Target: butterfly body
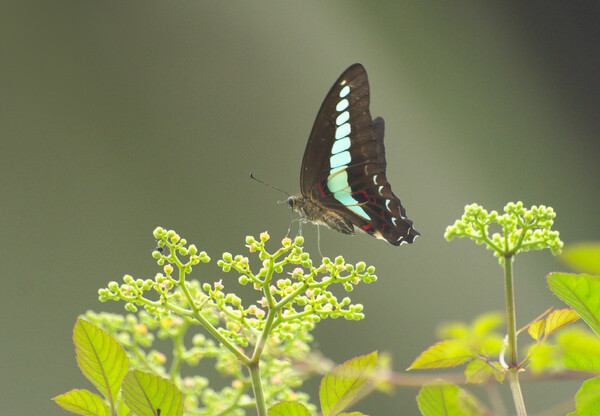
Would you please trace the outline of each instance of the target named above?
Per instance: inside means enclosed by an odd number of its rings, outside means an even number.
[[[288,201],[289,205],[306,220],[315,224],[324,225],[336,231],[346,234],[354,234],[354,227],[351,221],[342,215],[334,211],[324,209],[310,199],[300,195],[296,195],[289,198]]]
[[[321,224],[345,234],[354,234],[354,230],[358,229],[392,244],[411,243],[419,234],[414,228],[399,200],[393,193],[386,177],[385,149],[383,141],[385,126],[383,118],[372,120],[369,109],[369,86],[366,73],[361,64],[353,64],[339,77],[327,95],[316,118],[304,154],[301,171],[301,194],[290,197],[287,203],[306,220],[317,224]]]

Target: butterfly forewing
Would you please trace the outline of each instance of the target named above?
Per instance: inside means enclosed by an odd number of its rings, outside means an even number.
[[[412,221],[406,218],[406,213],[399,200],[393,193],[386,177],[385,149],[383,144],[384,130],[384,121],[380,117],[372,121],[369,109],[369,88],[367,75],[361,64],[355,64],[346,70],[335,83],[327,95],[316,118],[304,155],[301,172],[301,189],[302,195],[327,212],[332,211],[351,221],[355,226],[368,233],[396,245],[406,242],[411,243],[419,233],[412,228]]]
[[[306,197],[310,197],[320,180],[329,175],[331,151],[334,144],[337,127],[336,122],[339,115],[347,111],[349,119],[353,119],[355,126],[355,131],[351,133],[351,141],[358,128],[369,128],[371,121],[369,110],[369,88],[367,75],[361,64],[354,64],[341,75],[331,88],[321,106],[314,123],[304,154],[301,172],[301,192]],[[341,99],[340,94],[347,86],[351,92]]]

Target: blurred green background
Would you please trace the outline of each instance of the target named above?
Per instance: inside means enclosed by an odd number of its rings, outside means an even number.
[[[444,242],[444,228],[462,214],[464,205],[474,201],[500,211],[507,201],[552,205],[558,213],[555,225],[565,243],[598,239],[600,102],[598,2],[576,7],[566,2],[444,2],[324,2],[160,1],[101,2],[59,1],[4,5],[1,15],[2,60],[0,168],[3,253],[1,303],[0,414],[66,414],[49,399],[72,388],[93,388],[76,369],[71,333],[76,317],[88,309],[122,311],[122,304],[98,304],[96,290],[126,273],[145,278],[155,275],[152,231],[157,225],[174,229],[214,258],[193,277],[224,281],[226,288],[237,290],[237,275],[221,273],[215,263],[223,251],[245,254],[244,237],[268,230],[276,243],[287,231],[290,210],[275,203],[284,196],[248,179],[249,172],[290,192],[298,192],[300,163],[314,117],[328,89],[341,72],[352,63],[361,62],[370,74],[372,115],[385,117],[388,178],[422,235],[412,246],[395,247],[364,235],[348,237],[323,229],[321,245],[325,255],[343,254],[350,263],[362,260],[377,267],[378,283],[357,288],[351,297],[365,305],[366,319],[360,322],[325,321],[316,329],[316,347],[337,362],[375,350],[392,352],[396,371],[401,371],[434,340],[435,326],[446,320],[471,320],[476,314],[504,308],[502,271],[491,254],[467,241]],[[518,325],[524,325],[548,307],[560,304],[548,291],[543,277],[550,271],[567,269],[547,252],[519,256],[515,265]],[[373,394],[355,408],[371,415],[416,414],[415,389],[398,389],[394,395]],[[525,384],[525,398],[531,413],[542,411],[549,396],[554,403],[573,397],[579,382]],[[316,249],[316,231],[304,226],[307,250]],[[316,402],[316,383],[306,385]]]

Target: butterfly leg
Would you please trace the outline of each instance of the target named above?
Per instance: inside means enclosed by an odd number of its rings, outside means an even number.
[[[293,227],[294,217],[294,212],[295,211],[291,210],[291,214],[289,226],[286,234],[286,238],[289,238],[291,231],[292,225]]]
[[[316,226],[317,230],[317,243],[319,255],[320,255],[322,259],[324,257],[321,251],[320,240],[320,226],[318,225]]]

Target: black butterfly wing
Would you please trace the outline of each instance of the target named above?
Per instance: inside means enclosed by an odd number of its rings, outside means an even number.
[[[332,178],[326,179],[324,183],[327,187],[326,197],[317,203],[327,208],[338,212],[343,211],[343,215],[347,217],[358,227],[369,234],[385,240],[394,245],[399,245],[405,242],[412,243],[415,237],[420,234],[413,228],[413,222],[408,218],[399,198],[393,193],[386,176],[385,148],[383,143],[384,131],[384,119],[376,118],[373,122],[374,143],[370,141],[362,142],[361,153],[371,155],[374,147],[376,156],[358,163],[348,165],[346,169],[348,178],[349,187],[341,192],[348,191],[353,200],[349,200],[347,204],[340,204],[333,191],[338,189]],[[330,196],[334,196],[333,201]]]
[[[369,112],[369,87],[366,73],[362,64],[354,64],[347,69],[338,79],[331,88],[323,102],[315,120],[304,154],[301,171],[301,191],[304,197],[310,197],[321,180],[329,175],[331,150],[334,143],[337,128],[336,119],[339,113],[335,108],[342,109],[345,99],[348,104],[344,111],[348,111],[350,117],[353,121],[351,136],[356,136],[359,128],[371,129],[371,118]],[[340,98],[340,93],[345,87],[349,87],[352,94],[347,94],[344,98]],[[318,194],[314,197],[319,198]]]
[[[316,118],[304,155],[301,172],[301,194],[326,210],[334,211],[348,219],[356,226],[368,233],[396,245],[406,242],[410,244],[419,233],[412,227],[412,221],[408,219],[399,199],[393,194],[385,173],[386,169],[385,150],[383,142],[384,132],[384,122],[382,118],[372,120],[369,109],[369,86],[366,72],[361,64],[354,64],[339,77],[327,95]]]

